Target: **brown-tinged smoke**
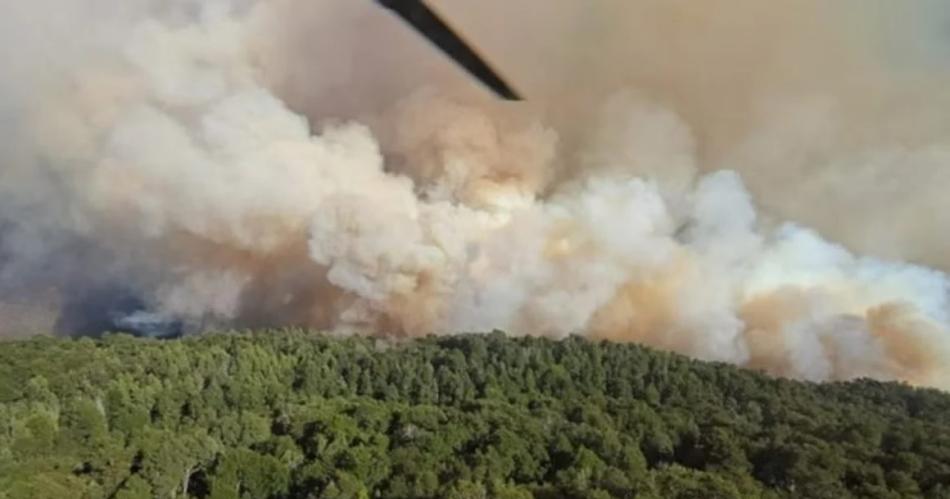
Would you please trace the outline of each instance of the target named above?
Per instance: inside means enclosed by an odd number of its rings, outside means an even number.
[[[299,325],[339,331],[401,336],[490,330],[561,337],[572,333],[650,345],[805,379],[822,380],[868,376],[950,388],[950,290],[945,186],[950,184],[950,10],[939,1],[801,0],[696,2],[689,0],[614,0],[432,1],[529,99],[517,105],[496,101],[406,27],[367,0],[130,0],[38,0],[0,6],[0,147],[0,309],[7,336],[46,324],[68,334],[171,324],[190,333],[213,327]]]

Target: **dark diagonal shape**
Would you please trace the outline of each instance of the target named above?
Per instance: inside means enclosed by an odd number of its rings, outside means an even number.
[[[421,0],[375,0],[381,5],[394,12],[465,69],[501,97],[508,100],[521,100],[520,96],[460,37],[432,10]]]

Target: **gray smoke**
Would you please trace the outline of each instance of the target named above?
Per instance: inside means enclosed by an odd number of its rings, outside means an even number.
[[[0,303],[10,335],[46,326],[69,335],[119,328],[162,336],[226,326],[299,325],[338,331],[407,336],[496,329],[557,337],[573,334],[638,342],[815,381],[868,376],[950,387],[950,286],[943,186],[950,185],[950,73],[945,25],[950,9],[937,2],[734,0],[714,4],[670,0],[432,2],[482,49],[530,99],[521,105],[498,102],[404,26],[371,3],[336,0],[41,1],[0,6],[0,62],[8,75],[0,84]]]

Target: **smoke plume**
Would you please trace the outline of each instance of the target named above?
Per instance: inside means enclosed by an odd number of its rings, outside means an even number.
[[[942,216],[950,211],[945,189],[950,183],[950,10],[942,2],[826,1],[550,0],[432,1],[529,99],[523,104],[499,103],[405,26],[369,1],[305,0],[37,0],[0,6],[0,288],[3,335],[12,336],[49,328],[63,334],[89,334],[112,328],[195,332],[214,327],[299,325],[336,331],[406,336],[500,329],[522,334],[632,341],[811,381],[866,376],[950,388],[950,231]]]

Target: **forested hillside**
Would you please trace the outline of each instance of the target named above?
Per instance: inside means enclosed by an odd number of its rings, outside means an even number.
[[[776,379],[724,365],[699,362],[633,345],[507,337],[500,333],[444,337],[397,343],[365,338],[336,339],[298,331],[272,331],[253,334],[221,334],[165,342],[118,336],[97,340],[38,339],[0,344],[0,498],[348,498],[371,497],[417,498],[798,497],[950,498],[950,394],[870,381],[817,385]]]

